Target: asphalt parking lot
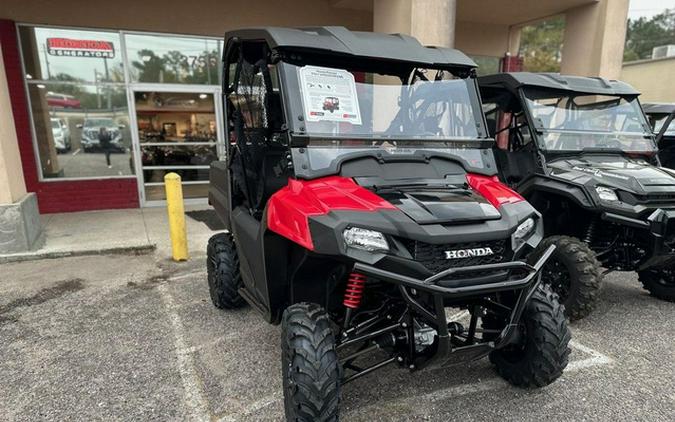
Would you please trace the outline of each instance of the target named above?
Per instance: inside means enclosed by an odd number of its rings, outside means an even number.
[[[233,312],[220,311],[211,306],[206,285],[203,255],[179,266],[151,256],[116,256],[66,258],[0,265],[0,421],[29,420],[281,420],[283,412],[279,364],[279,327],[267,325],[251,308]],[[558,382],[540,391],[523,391],[502,382],[486,359],[468,365],[412,374],[392,367],[351,383],[342,390],[343,421],[400,420],[557,420],[675,421],[675,323],[675,305],[651,298],[640,288],[633,273],[609,274],[597,312],[572,326],[574,339],[570,366]]]
[[[113,153],[110,155],[112,168],[107,168],[105,156],[104,152],[85,152],[80,148],[75,148],[71,151],[62,153],[57,155],[59,168],[63,170],[63,177],[90,177],[91,175],[108,176],[124,176],[133,175],[130,162],[130,157],[129,153]]]

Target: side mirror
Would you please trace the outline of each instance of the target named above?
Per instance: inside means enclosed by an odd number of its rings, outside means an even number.
[[[76,124],[76,126],[78,129],[82,129],[83,128],[83,124]]]

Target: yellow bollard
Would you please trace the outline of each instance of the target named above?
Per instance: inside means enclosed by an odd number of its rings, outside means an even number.
[[[172,172],[164,175],[168,216],[172,249],[172,258],[176,261],[184,261],[188,259],[187,239],[182,189],[181,178],[178,174]]]

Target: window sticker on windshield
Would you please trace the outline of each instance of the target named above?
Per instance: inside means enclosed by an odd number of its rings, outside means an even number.
[[[299,71],[299,75],[305,114],[307,121],[325,121],[346,122],[361,126],[361,118],[356,90],[354,75],[345,70],[312,66],[304,66]]]

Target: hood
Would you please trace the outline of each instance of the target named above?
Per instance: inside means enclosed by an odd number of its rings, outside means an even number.
[[[675,192],[675,174],[670,170],[654,166],[643,160],[626,158],[621,156],[589,156],[581,158],[563,159],[547,163],[551,171],[551,176],[575,183],[601,185],[615,188],[638,194],[647,194],[653,192]]]
[[[450,189],[398,190],[394,189],[387,192],[377,192],[378,195],[396,207],[418,224],[445,224],[477,222],[502,218],[500,212],[489,202],[483,197],[468,189]]]

